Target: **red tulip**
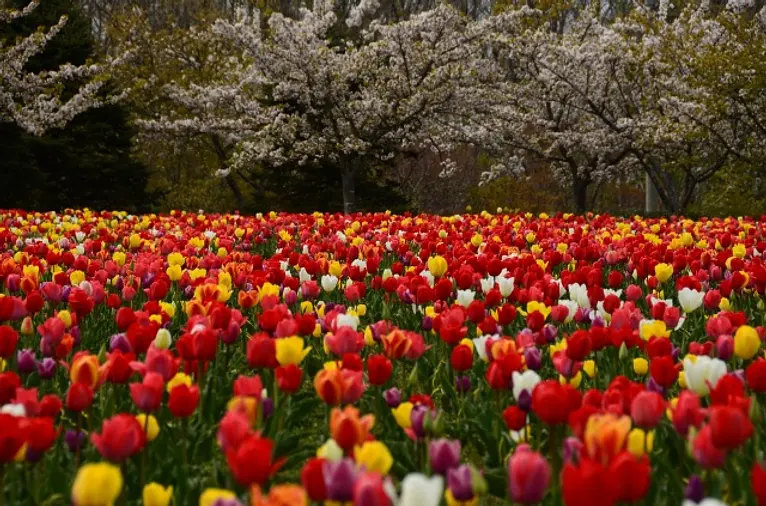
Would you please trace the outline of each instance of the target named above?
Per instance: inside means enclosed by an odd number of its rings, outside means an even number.
[[[326,498],[326,489],[323,469],[325,461],[325,459],[313,457],[306,462],[301,472],[301,482],[311,500],[318,503],[323,502]]]
[[[367,361],[368,377],[370,384],[377,386],[383,385],[388,381],[392,374],[393,366],[390,360],[385,355],[377,354],[369,357]]]
[[[584,330],[577,330],[567,338],[566,356],[574,361],[581,361],[585,359],[590,352],[592,347],[592,341],[589,332]]]
[[[561,385],[558,381],[552,380],[547,380],[538,383],[533,392],[532,397],[532,409],[538,417],[545,423],[551,425],[563,424],[567,422],[569,414],[580,407],[582,400],[581,393],[570,385]]]
[[[139,410],[146,413],[154,411],[158,409],[162,401],[164,386],[163,378],[160,374],[152,372],[148,372],[141,383],[134,383],[130,384],[130,392],[131,398],[136,406]]]
[[[303,373],[301,368],[294,364],[288,364],[290,365],[277,367],[276,372],[277,385],[280,390],[286,393],[294,393],[298,391],[302,385]]]
[[[760,358],[750,364],[745,371],[745,376],[748,386],[751,391],[759,393],[766,392],[766,360]]]
[[[250,337],[247,343],[247,356],[248,364],[254,368],[268,368],[272,369],[276,368],[279,364],[276,358],[276,346],[274,340],[265,333],[259,333]]]
[[[506,408],[503,412],[503,417],[508,429],[514,431],[521,431],[526,425],[526,421],[527,413],[517,406],[513,405]]]
[[[244,486],[259,485],[264,485],[268,480],[284,464],[284,459],[272,461],[273,443],[270,439],[264,438],[257,435],[251,435],[236,448],[230,449],[227,453],[227,461],[236,481]]]
[[[609,480],[614,482],[613,490],[615,491],[614,500],[618,502],[630,503],[634,503],[644,498],[649,489],[651,478],[651,466],[647,455],[637,459],[633,454],[627,452],[621,452],[612,462],[609,467]]]
[[[9,414],[0,413],[0,465],[12,461],[22,447],[26,440],[26,432],[23,427],[23,419]]]
[[[189,386],[181,384],[172,389],[169,396],[168,407],[172,415],[177,418],[186,418],[192,415],[195,411],[199,403],[200,397],[200,393],[199,388],[195,385]]]
[[[89,408],[92,403],[94,394],[93,389],[88,385],[81,383],[73,383],[68,390],[66,398],[66,406],[68,410],[75,412],[81,412]]]
[[[758,463],[755,463],[752,468],[751,473],[751,484],[759,506],[766,506],[766,466]]]
[[[466,371],[472,368],[473,362],[473,351],[469,346],[462,344],[453,348],[450,358],[450,363],[453,369],[459,372]]]
[[[679,375],[679,371],[673,358],[668,355],[653,358],[650,363],[650,374],[654,381],[664,388],[670,388],[677,380]]]
[[[16,350],[16,348],[19,338],[18,332],[11,327],[3,324],[0,328],[0,358],[7,359],[11,357]]]
[[[146,442],[144,430],[134,415],[119,414],[103,421],[101,433],[91,433],[91,440],[102,457],[112,462],[119,463],[140,452]]]
[[[29,418],[23,419],[22,426],[27,436],[27,444],[29,449],[39,453],[43,453],[52,447],[55,441],[58,436],[58,432],[55,427],[53,419],[49,417],[39,417],[35,418]]]
[[[563,499],[566,506],[614,506],[614,500],[609,474],[607,469],[599,463],[588,459],[581,459],[578,465],[570,463],[565,464],[561,477]]]
[[[667,405],[661,395],[655,392],[643,391],[633,399],[631,407],[631,416],[635,424],[642,428],[649,430],[657,426],[664,413]]]
[[[711,432],[712,442],[716,447],[727,450],[732,450],[742,445],[749,439],[753,432],[753,426],[748,416],[739,409],[731,406],[712,406],[709,411],[709,425]]]

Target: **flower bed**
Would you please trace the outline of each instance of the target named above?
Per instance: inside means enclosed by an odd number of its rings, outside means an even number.
[[[55,213],[0,212],[0,358],[0,504],[150,505],[303,505],[308,503],[419,506],[518,503],[522,504],[611,505],[620,503],[681,504],[683,500],[766,505],[766,469],[761,462],[766,434],[766,361],[763,357],[766,221],[747,219],[620,219],[608,216],[524,215],[397,216],[386,213],[239,216],[186,213],[141,216],[84,210]]]

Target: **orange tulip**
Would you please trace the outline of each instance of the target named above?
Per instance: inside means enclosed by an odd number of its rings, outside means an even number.
[[[610,413],[608,414],[593,414],[588,420],[585,431],[585,447],[591,459],[599,461],[604,465],[608,465],[625,447],[626,441],[632,425],[630,417],[626,416],[617,416]]]
[[[328,405],[337,405],[342,401],[345,388],[345,381],[341,370],[337,369],[332,370],[322,369],[316,376],[314,380],[314,386],[318,396]]]
[[[73,359],[70,374],[70,378],[73,383],[81,383],[89,386],[93,389],[98,384],[99,378],[99,361],[97,356],[86,353],[78,353]]]
[[[267,496],[263,496],[261,489],[257,486],[252,487],[251,492],[251,506],[308,506],[308,496],[302,486],[286,484],[288,485],[278,485],[271,487]]]
[[[373,427],[375,419],[373,415],[367,415],[360,417],[358,409],[352,406],[348,406],[342,410],[335,408],[332,410],[330,418],[330,432],[332,437],[339,446],[348,453],[357,445],[360,445],[369,439],[370,435],[370,429]]]

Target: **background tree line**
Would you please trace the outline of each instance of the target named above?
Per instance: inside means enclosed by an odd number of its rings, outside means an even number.
[[[763,153],[766,76],[763,10],[758,2],[683,4],[612,1],[598,5],[568,0],[449,0],[448,7],[438,0],[342,0],[327,5],[333,16],[324,16],[325,3],[275,0],[44,0],[30,15],[0,26],[0,35],[7,43],[69,15],[67,24],[27,66],[36,72],[128,52],[131,59],[113,70],[103,92],[126,91],[124,100],[78,114],[70,123],[37,137],[10,122],[0,122],[0,156],[7,189],[0,193],[0,207],[55,209],[82,206],[136,210],[203,209],[212,211],[281,209],[300,211],[383,208],[449,213],[466,208],[634,212],[642,210],[644,175],[649,174],[667,211],[715,214],[752,214],[766,211]],[[23,8],[27,0],[5,0],[8,7]]]

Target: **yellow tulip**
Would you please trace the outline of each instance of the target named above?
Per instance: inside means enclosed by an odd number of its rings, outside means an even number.
[[[750,326],[744,325],[738,328],[734,336],[734,353],[737,357],[748,360],[754,357],[759,351],[761,344],[760,337],[756,329]]]
[[[665,283],[673,274],[673,266],[665,263],[660,263],[655,266],[655,275],[660,283]]]
[[[398,425],[404,429],[411,428],[412,424],[411,419],[411,413],[414,407],[412,403],[408,402],[403,402],[397,407],[392,409],[392,412]]]
[[[208,488],[200,495],[199,506],[212,506],[217,500],[222,499],[235,499],[237,495],[233,492],[225,489]]]
[[[191,386],[193,383],[192,379],[189,375],[182,373],[177,373],[167,384],[167,391],[170,392],[176,387],[182,385]]]
[[[151,442],[159,435],[160,429],[157,419],[153,416],[142,413],[137,415],[136,414],[136,419],[139,423],[141,427],[145,432],[147,441]]]
[[[157,483],[153,482],[145,486],[142,493],[143,506],[168,506],[170,503],[173,496],[173,486],[165,487]]]
[[[393,464],[393,458],[385,444],[379,441],[369,441],[360,446],[356,446],[354,453],[355,459],[357,464],[364,467],[369,471],[380,473],[382,475],[386,475],[389,471]]]
[[[633,369],[636,374],[640,376],[647,374],[649,366],[647,359],[640,357],[633,360]]]
[[[297,336],[281,338],[276,339],[276,358],[280,365],[297,365],[311,352],[311,347],[304,348],[304,342],[302,338]]]
[[[650,431],[647,435],[641,428],[635,428],[628,434],[627,448],[631,453],[637,457],[642,457],[645,453],[653,451],[654,432]]]
[[[589,378],[593,378],[597,372],[596,365],[594,360],[587,360],[583,362],[582,370],[587,374]]]
[[[78,506],[112,506],[120,494],[123,486],[123,479],[119,467],[103,462],[83,465],[78,471],[72,487],[72,502]]]
[[[183,275],[183,268],[179,265],[171,265],[166,269],[166,273],[171,281],[176,281],[180,280]]]
[[[440,277],[444,275],[448,269],[448,265],[446,260],[441,256],[437,256],[428,258],[427,265],[428,269],[431,274],[435,277]]]

